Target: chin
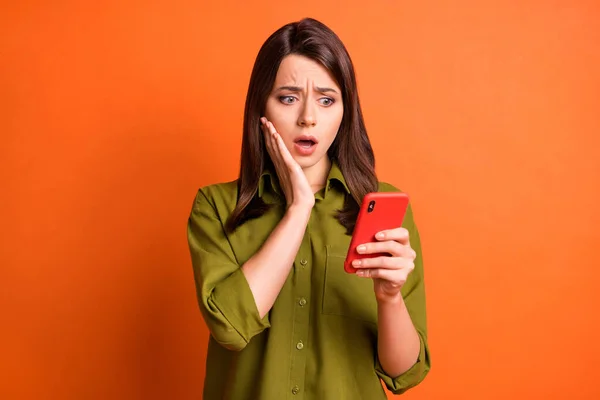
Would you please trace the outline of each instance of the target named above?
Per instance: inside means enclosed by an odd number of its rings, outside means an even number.
[[[299,164],[302,169],[305,169],[313,167],[321,161],[325,155],[319,156],[314,155],[310,157],[306,157],[298,156],[294,157],[295,161]]]
[[[299,164],[302,169],[310,168],[316,164],[317,163],[312,160],[310,160],[305,157],[294,157],[295,161]]]

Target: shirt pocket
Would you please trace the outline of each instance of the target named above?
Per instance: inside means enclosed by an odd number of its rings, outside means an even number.
[[[340,249],[331,246],[327,246],[322,310],[322,314],[332,315],[336,315],[373,323],[377,323],[377,305],[374,293],[372,278],[362,278],[344,271],[344,262],[346,255],[344,249]]]

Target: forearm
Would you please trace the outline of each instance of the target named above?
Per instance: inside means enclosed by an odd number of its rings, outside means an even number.
[[[405,372],[413,366],[417,360],[420,349],[420,340],[401,295],[397,299],[378,303],[378,352],[380,364],[387,374],[395,378]]]
[[[311,212],[311,208],[298,206],[291,206],[286,212],[284,216],[259,251],[242,266],[242,270],[247,280],[253,295],[261,318],[265,316],[273,305],[288,275],[294,260],[300,247]]]

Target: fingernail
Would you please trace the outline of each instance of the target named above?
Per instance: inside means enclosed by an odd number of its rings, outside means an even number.
[[[385,237],[385,234],[382,232],[378,232],[380,233],[377,233],[376,237],[379,239],[381,239]]]
[[[361,277],[365,275],[365,271],[363,270],[358,270],[357,272],[356,270],[356,275],[358,276],[362,276]]]
[[[352,262],[353,266],[360,266],[361,264],[361,260],[355,260]]]
[[[364,252],[366,250],[366,246],[362,245],[361,245],[357,247],[357,251],[360,253]]]

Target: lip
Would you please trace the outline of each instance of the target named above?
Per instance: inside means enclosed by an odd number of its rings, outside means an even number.
[[[301,155],[305,156],[309,156],[314,153],[316,149],[318,144],[318,140],[314,136],[308,135],[302,135],[296,138],[295,138],[294,142],[295,146],[294,147],[296,152]],[[300,145],[299,141],[311,141],[315,144],[307,148]]]
[[[296,143],[300,141],[311,141],[315,143],[316,144],[318,144],[318,140],[314,136],[310,135],[301,135],[296,138],[295,137],[294,143]]]

